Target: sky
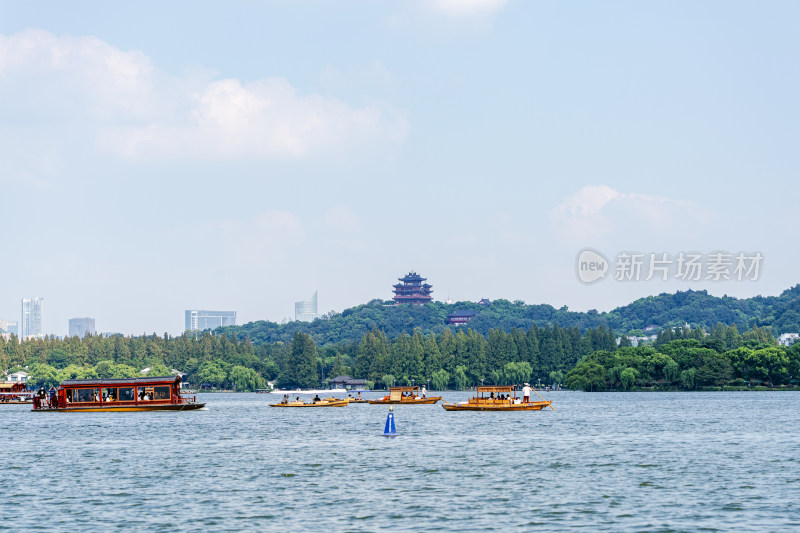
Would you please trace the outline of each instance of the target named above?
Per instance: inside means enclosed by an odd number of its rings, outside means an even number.
[[[294,303],[319,291],[319,312],[339,311],[378,298],[390,300],[396,279],[413,270],[428,278],[437,300],[506,299],[603,312],[645,296],[690,289],[739,297],[776,295],[797,283],[800,144],[800,5],[796,2],[679,2],[484,0],[261,0],[141,2],[0,0],[0,221],[4,241],[0,288],[0,318],[19,320],[22,297],[44,297],[44,331],[65,336],[70,317],[95,317],[98,332],[180,334],[186,309],[236,310],[239,323],[293,317]],[[581,281],[577,257],[589,248],[608,260],[606,276],[590,284]],[[680,277],[680,253],[700,255],[706,268],[697,279]],[[732,258],[728,280],[708,269],[713,253]],[[626,253],[646,259],[641,277],[620,268]],[[738,253],[758,265],[741,279],[734,274]],[[647,274],[653,256],[674,268],[665,276]]]

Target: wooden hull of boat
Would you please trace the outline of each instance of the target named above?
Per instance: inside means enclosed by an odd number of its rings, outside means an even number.
[[[350,403],[346,400],[340,400],[342,401],[330,402],[324,402],[310,403],[296,402],[269,404],[270,407],[291,407],[298,408],[309,407],[307,408],[316,407],[345,407]]]
[[[202,409],[206,403],[189,403],[187,404],[172,404],[150,405],[106,406],[98,406],[72,407],[48,409],[49,408],[34,409],[33,412],[133,412],[156,411],[182,411]]]
[[[378,405],[388,404],[397,405],[419,405],[434,404],[441,400],[441,397],[429,397],[424,399],[406,400],[402,400],[396,401],[381,399],[368,401],[369,404]]]
[[[550,406],[552,402],[546,401],[544,402],[535,402],[524,404],[505,404],[501,405],[481,404],[463,404],[443,403],[442,405],[445,410],[450,411],[534,411],[538,411]]]

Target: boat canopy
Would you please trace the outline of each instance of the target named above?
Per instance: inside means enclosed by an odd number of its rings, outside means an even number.
[[[419,390],[419,386],[404,386],[400,387],[390,387],[390,395],[389,400],[396,402],[401,401],[402,397],[407,394],[411,397],[416,397]]]
[[[477,393],[512,393],[516,388],[512,386],[479,386],[475,389]]]
[[[166,384],[177,384],[181,382],[181,377],[178,375],[151,377],[129,378],[109,379],[72,379],[61,381],[61,387],[88,386],[94,386],[131,385],[143,385]]]

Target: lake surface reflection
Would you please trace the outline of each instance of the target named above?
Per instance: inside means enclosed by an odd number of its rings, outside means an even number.
[[[274,409],[266,406],[279,395],[247,394],[198,394],[208,410],[177,413],[31,413],[26,406],[1,406],[4,479],[1,530],[48,529],[60,531],[89,529],[176,530],[375,531],[386,527],[401,530],[511,530],[673,531],[720,530],[796,531],[800,526],[800,437],[799,393],[737,392],[703,393],[589,393],[561,392],[547,394],[557,411],[497,413],[447,412],[439,405],[396,407],[397,438],[382,437],[388,408],[364,404],[324,409]],[[467,399],[469,392],[443,394],[450,401]]]

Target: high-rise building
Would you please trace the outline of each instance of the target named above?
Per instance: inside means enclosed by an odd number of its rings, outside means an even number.
[[[236,311],[190,310],[185,310],[185,330],[197,330],[201,331],[209,329],[212,330],[222,326],[236,326]]]
[[[85,318],[75,318],[69,319],[69,336],[71,337],[75,336],[82,338],[88,334],[93,336],[96,332],[95,327],[95,318],[83,317]]]
[[[421,305],[426,303],[432,301],[432,285],[423,282],[427,280],[413,271],[398,280],[404,283],[393,285],[394,299],[396,305],[401,304],[414,304]]]
[[[39,297],[33,298],[22,298],[22,306],[20,326],[20,333],[19,337],[22,339],[33,338],[43,338],[43,298]]]
[[[301,321],[310,322],[319,316],[318,313],[317,301],[318,291],[315,291],[312,297],[307,300],[295,302],[295,321]]]
[[[9,339],[11,335],[19,336],[18,322],[14,322],[3,319],[0,319],[0,335],[7,340]]]

